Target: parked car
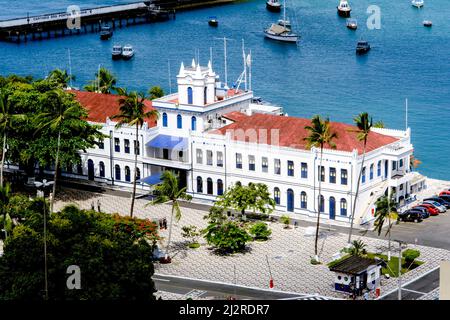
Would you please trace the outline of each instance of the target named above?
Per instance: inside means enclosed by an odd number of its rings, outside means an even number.
[[[434,201],[438,202],[442,205],[446,207],[448,210],[450,207],[450,203],[440,197],[434,196],[436,197],[432,197],[424,199],[424,201]]]
[[[438,209],[440,213],[445,213],[447,211],[446,207],[439,203],[440,202],[432,201],[425,201],[423,203],[425,204],[429,204],[433,206],[437,209]]]
[[[421,213],[423,219],[427,219],[430,215],[430,214],[426,208],[422,207],[423,208],[417,207],[410,209],[411,210],[417,211]]]
[[[421,222],[423,220],[421,212],[416,210],[411,210],[412,209],[408,210],[404,211],[406,212],[400,213],[398,215],[398,219],[402,221],[413,221],[417,223]]]
[[[447,208],[450,208],[450,195],[440,195],[439,198],[445,201],[449,206],[446,205]]]
[[[439,215],[439,211],[431,205],[427,204],[419,204],[421,205],[414,206],[413,209],[420,208],[425,208],[428,212],[430,216],[432,216]]]
[[[439,196],[446,195],[450,195],[450,191],[449,190],[445,190],[441,192],[440,192]]]

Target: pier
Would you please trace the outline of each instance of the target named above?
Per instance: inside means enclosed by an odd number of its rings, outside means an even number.
[[[235,0],[154,0],[152,1],[145,1],[77,10],[73,6],[68,8],[67,12],[53,13],[19,18],[0,21],[0,41],[14,42],[17,43],[26,42],[30,40],[41,40],[82,34],[99,32],[102,26],[106,25],[111,26],[113,30],[127,26],[175,19],[177,10],[188,10],[203,7],[226,4],[235,2]]]

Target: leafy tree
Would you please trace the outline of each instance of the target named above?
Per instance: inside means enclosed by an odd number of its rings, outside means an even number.
[[[0,92],[0,129],[3,135],[3,142],[1,163],[0,174],[0,187],[3,187],[3,176],[4,166],[6,154],[6,147],[8,132],[15,129],[15,122],[18,120],[22,120],[26,119],[26,116],[21,114],[14,114],[14,111],[9,100],[9,95],[6,91],[2,90]]]
[[[373,122],[371,117],[369,116],[367,112],[363,112],[356,117],[355,116],[354,121],[357,127],[356,134],[357,132],[357,137],[358,141],[363,141],[363,154],[361,166],[358,177],[355,195],[354,202],[352,208],[351,223],[349,231],[348,242],[350,245],[353,228],[354,218],[359,192],[362,174],[365,167],[364,167],[367,143],[370,131],[373,126]]]
[[[219,251],[225,253],[232,253],[239,252],[244,250],[247,242],[251,241],[251,237],[244,228],[241,227],[237,222],[231,221],[227,221],[221,224],[215,223],[210,223],[204,231],[206,240],[208,244],[213,245]]]
[[[246,210],[252,210],[253,213],[258,212],[264,214],[271,214],[275,208],[275,201],[270,195],[267,185],[260,183],[249,183],[248,186],[244,186],[240,183],[236,183],[236,184],[219,197],[216,203],[217,206],[225,208],[230,208],[244,215]]]
[[[367,245],[361,240],[355,240],[352,242],[352,246],[349,251],[350,255],[361,256],[367,253],[366,249]]]
[[[154,300],[155,287],[151,277],[154,272],[152,261],[152,249],[147,239],[158,231],[156,225],[150,221],[112,215],[90,211],[80,210],[74,206],[68,206],[59,213],[49,217],[48,226],[49,300]],[[0,300],[42,300],[43,278],[43,261],[42,248],[43,244],[42,223],[42,215],[36,214],[40,219],[38,224],[25,222],[14,229],[12,234],[5,243],[4,254],[0,259]],[[67,277],[67,268],[71,265],[77,265],[81,271],[81,290],[69,290],[66,285]]]
[[[10,190],[10,184],[8,183],[4,186],[0,186],[0,208],[2,216],[2,224],[3,228],[6,232],[10,232],[12,228],[10,215],[9,217],[8,212],[8,210],[7,210],[9,203],[11,195]]]
[[[149,89],[148,94],[149,92],[149,99],[152,100],[159,98],[164,96],[164,92],[162,88],[159,86],[153,86],[153,87]]]
[[[328,118],[324,120],[319,116],[317,115],[312,118],[310,126],[306,126],[305,129],[309,131],[309,135],[304,139],[306,142],[306,147],[309,148],[316,147],[314,148],[320,147],[320,163],[319,167],[322,171],[323,150],[326,145],[335,150],[336,146],[333,140],[338,137],[336,133],[331,130],[330,123]],[[318,252],[318,242],[320,222],[320,214],[321,200],[321,185],[322,179],[319,179],[319,183],[318,187],[319,191],[318,199],[319,199],[318,203],[317,218],[316,226],[315,245],[315,257],[314,257],[317,262],[319,261]],[[321,176],[320,171],[318,176]]]
[[[182,237],[189,239],[189,247],[190,247],[194,248],[199,246],[198,239],[198,238],[201,234],[201,232],[196,228],[198,227],[194,225],[191,225],[187,226],[183,226],[182,229]]]
[[[127,93],[126,89],[119,88],[118,91],[122,97],[119,101],[120,106],[118,114],[111,117],[112,120],[117,119],[119,120],[115,128],[119,128],[125,125],[132,127],[135,126],[135,136],[134,153],[135,157],[134,162],[135,166],[134,173],[132,199],[130,212],[130,216],[133,216],[134,207],[136,191],[137,175],[137,160],[139,149],[138,150],[139,132],[139,128],[140,130],[147,119],[157,119],[159,114],[157,110],[148,108],[146,104],[146,98],[144,94],[139,94],[136,92]]]
[[[96,76],[95,80],[92,80],[89,84],[85,86],[85,90],[86,90],[90,92],[97,92],[105,94],[109,94],[116,89],[117,78],[107,69],[103,67],[102,67],[96,75]]]
[[[193,198],[186,193],[186,187],[180,188],[178,178],[173,172],[169,171],[164,171],[161,176],[161,183],[155,187],[155,190],[157,195],[155,199],[149,204],[153,205],[160,204],[170,202],[172,207],[171,210],[171,214],[169,232],[168,242],[166,248],[165,259],[167,260],[169,256],[169,247],[171,240],[171,236],[173,227],[173,223],[174,215],[176,220],[179,221],[182,215],[179,200],[185,200],[189,201]]]
[[[75,80],[75,76],[71,75],[68,74],[66,70],[56,69],[50,72],[47,78],[49,81],[53,82],[58,86],[62,88],[67,88],[69,84],[72,80]]]
[[[267,240],[270,236],[272,233],[272,232],[268,227],[266,223],[262,222],[257,222],[250,227],[249,232],[256,240]]]
[[[379,120],[380,121],[375,122],[373,125],[374,128],[385,128],[385,125],[383,121]]]

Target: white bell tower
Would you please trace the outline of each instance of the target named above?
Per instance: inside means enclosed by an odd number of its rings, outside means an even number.
[[[179,104],[202,106],[215,102],[215,91],[216,75],[212,69],[211,62],[208,62],[208,67],[203,67],[193,59],[190,67],[185,67],[182,62],[178,76],[177,74],[178,96]]]

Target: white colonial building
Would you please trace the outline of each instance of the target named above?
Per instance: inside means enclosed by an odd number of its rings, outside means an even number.
[[[280,107],[256,102],[252,91],[230,89],[220,82],[210,63],[205,67],[199,65],[193,60],[191,66],[185,67],[182,63],[177,77],[178,91],[148,103],[147,109],[156,108],[160,115],[159,120],[149,119],[139,131],[139,138],[136,143],[135,128],[115,128],[116,123],[110,119],[119,109],[119,96],[75,91],[76,98],[89,112],[89,121],[102,125],[102,130],[108,137],[100,147],[82,153],[83,165],[65,169],[64,175],[124,187],[131,187],[134,175],[134,144],[138,144],[138,175],[141,189],[150,190],[151,186],[158,182],[162,170],[173,170],[179,174],[181,182],[196,200],[212,201],[239,180],[243,184],[258,182],[266,184],[274,197],[277,211],[300,217],[304,216],[315,217],[319,203],[318,184],[322,179],[321,211],[324,219],[349,222],[362,158],[363,144],[357,140],[353,125],[332,122],[331,127],[338,135],[335,150],[325,146],[322,170],[319,170],[319,149],[306,149],[304,139],[308,134],[305,126],[310,125],[310,120],[284,116]],[[423,186],[424,179],[416,173],[411,172],[410,159],[413,149],[410,139],[410,130],[373,129],[369,136],[364,167],[355,218],[356,224],[363,224],[373,219],[375,201],[391,187],[400,201]]]

